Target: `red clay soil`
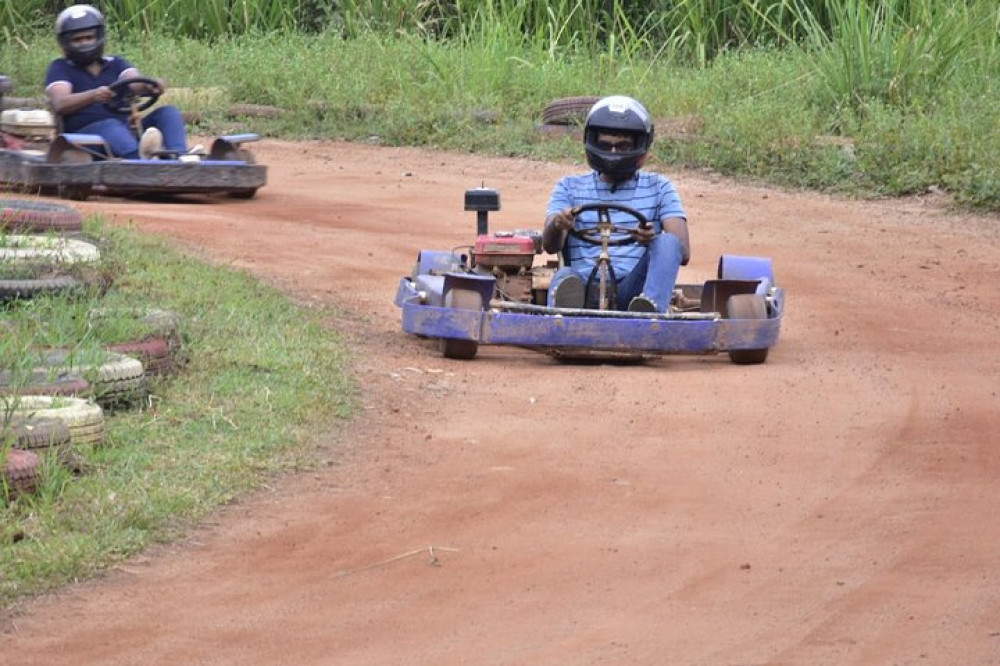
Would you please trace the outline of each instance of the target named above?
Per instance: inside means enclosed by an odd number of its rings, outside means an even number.
[[[673,173],[690,215],[694,256],[681,281],[711,278],[720,253],[771,255],[788,299],[781,339],[764,366],[735,366],[724,356],[662,358],[639,366],[565,364],[526,350],[484,347],[474,362],[444,360],[433,343],[402,334],[393,294],[421,248],[446,249],[472,242],[476,218],[462,210],[464,189],[485,184],[501,190],[503,209],[491,221],[496,230],[538,226],[554,180],[581,166],[340,144],[264,141],[254,151],[269,168],[269,185],[252,201],[140,203],[107,198],[80,205],[176,240],[226,264],[245,268],[297,295],[332,303],[344,313],[334,325],[351,339],[365,412],[326,440],[324,470],[295,476],[223,510],[186,541],[135,559],[102,578],[29,604],[0,627],[3,664],[712,664],[999,664],[1000,658],[1000,246],[997,219],[954,215],[937,196],[868,203],[735,184],[705,173]]]

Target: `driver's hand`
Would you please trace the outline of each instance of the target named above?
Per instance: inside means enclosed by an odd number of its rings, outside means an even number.
[[[646,245],[652,242],[656,236],[656,232],[652,225],[648,225],[644,227],[638,227],[631,232],[632,237],[639,243]]]
[[[573,231],[575,224],[575,214],[572,208],[565,208],[552,216],[550,222],[553,227],[561,231]]]
[[[154,85],[146,83],[135,83],[130,85],[129,87],[133,92],[141,94],[143,93],[152,94],[162,94],[163,90],[163,86],[159,82]]]
[[[112,100],[115,96],[114,92],[108,86],[101,86],[93,90],[94,101],[100,103],[106,103]]]

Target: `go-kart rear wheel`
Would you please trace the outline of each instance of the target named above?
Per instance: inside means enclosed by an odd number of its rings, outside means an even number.
[[[445,293],[444,305],[448,308],[482,311],[482,295],[477,291],[472,289],[454,288]],[[478,340],[440,338],[440,345],[443,356],[447,358],[461,360],[472,360],[478,353]]]
[[[78,201],[85,201],[90,195],[92,191],[92,187],[89,185],[58,185],[58,196],[64,199]]]
[[[756,294],[737,294],[729,297],[727,304],[727,319],[734,319],[761,320],[767,318],[767,305],[763,296]],[[732,350],[728,352],[731,362],[738,365],[748,365],[765,363],[769,349],[752,349]]]

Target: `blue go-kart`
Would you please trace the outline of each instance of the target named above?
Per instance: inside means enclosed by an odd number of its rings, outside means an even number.
[[[126,159],[113,157],[103,138],[97,135],[59,132],[59,120],[44,110],[5,110],[0,128],[0,183],[10,189],[56,195],[68,199],[83,200],[96,193],[124,196],[195,194],[220,194],[237,198],[252,198],[267,181],[267,167],[255,163],[253,155],[242,145],[259,139],[258,135],[249,133],[217,137],[205,154],[182,154],[160,151],[148,159]],[[111,85],[117,96],[108,103],[109,108],[121,113],[132,113],[138,134],[140,113],[150,108],[159,99],[159,94],[150,90],[134,90],[133,84],[156,84],[152,79],[137,77]],[[11,87],[8,79],[0,76],[0,96]]]
[[[662,355],[726,353],[734,364],[762,364],[777,341],[784,311],[784,290],[776,285],[770,258],[722,254],[718,262],[717,277],[698,284],[677,284],[667,313],[630,312],[617,309],[608,258],[600,260],[586,290],[596,295],[597,306],[574,309],[547,307],[548,286],[559,262],[535,262],[541,251],[541,234],[536,229],[489,233],[488,213],[500,209],[499,192],[489,188],[467,190],[464,209],[477,212],[477,237],[474,245],[454,250],[420,250],[412,275],[401,278],[394,302],[402,311],[402,327],[405,332],[438,340],[445,358],[474,359],[481,345],[506,345],[527,348],[561,358],[640,359]],[[594,228],[582,230],[581,237],[606,249],[610,243],[621,242],[626,230],[612,225],[610,211],[623,211],[648,224],[639,211],[615,204],[594,203],[580,208],[598,211],[599,222]]]

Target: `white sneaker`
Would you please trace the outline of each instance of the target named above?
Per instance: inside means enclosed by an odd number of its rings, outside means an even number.
[[[206,153],[202,144],[197,144],[186,152],[178,156],[178,161],[185,163],[195,162],[199,162],[206,157]]]
[[[139,156],[143,159],[153,159],[163,148],[163,139],[161,131],[153,126],[145,130],[142,135],[139,142]]]

